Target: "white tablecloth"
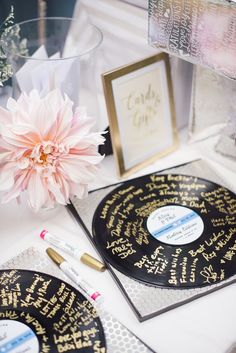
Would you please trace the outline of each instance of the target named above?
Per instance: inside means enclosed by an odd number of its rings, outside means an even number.
[[[236,285],[232,285],[180,307],[169,311],[147,321],[140,323],[111,277],[108,271],[99,273],[74,260],[68,256],[84,277],[98,289],[104,296],[106,308],[117,318],[152,348],[159,353],[229,353],[236,342]],[[27,206],[24,201],[20,207],[15,202],[0,206],[0,222],[1,226],[0,245],[1,252],[0,259],[2,263],[27,247],[33,246],[44,252],[48,244],[39,238],[39,231],[45,228],[57,235],[66,239],[91,254],[96,255],[95,251],[86,236],[80,228],[78,224],[67,211],[65,207],[59,207],[53,210],[41,212],[34,214]],[[135,176],[172,166],[193,159],[204,156],[198,145],[187,146],[184,142],[176,152],[158,161]],[[95,187],[117,182],[113,157],[109,156],[104,160],[100,174]],[[221,166],[214,163],[215,167],[231,181],[235,180],[235,174]]]

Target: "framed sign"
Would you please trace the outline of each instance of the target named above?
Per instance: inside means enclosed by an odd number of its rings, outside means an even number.
[[[125,176],[136,171],[160,157],[174,150],[177,145],[177,133],[176,129],[173,96],[170,73],[170,68],[168,54],[161,53],[142,60],[106,73],[102,75],[104,91],[108,113],[111,136],[113,151],[117,162],[118,172],[120,176]]]

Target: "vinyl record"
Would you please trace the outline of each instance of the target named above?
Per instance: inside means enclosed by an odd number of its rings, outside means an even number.
[[[0,353],[37,353],[62,352],[105,353],[106,348],[105,338],[101,322],[95,309],[89,301],[79,292],[71,286],[64,282],[56,278],[43,273],[21,270],[0,270]]]
[[[236,274],[236,197],[234,193],[224,187],[203,179],[192,176],[171,174],[165,175],[153,174],[126,182],[115,189],[104,198],[96,209],[93,219],[93,232],[94,240],[107,262],[124,274],[147,284],[168,288],[185,288],[200,287],[219,282]]]

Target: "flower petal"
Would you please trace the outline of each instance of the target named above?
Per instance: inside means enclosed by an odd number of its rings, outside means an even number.
[[[58,184],[53,176],[52,176],[48,178],[48,188],[51,192],[55,198],[58,203],[61,204],[66,205],[67,202],[66,201],[65,197],[61,191],[60,185]]]
[[[34,171],[29,179],[27,189],[29,197],[29,202],[32,208],[36,211],[38,211],[44,204],[46,200],[47,196],[46,190],[47,190],[44,184],[43,183],[40,173],[38,171]]]
[[[35,141],[31,139],[27,138],[27,135],[23,135],[23,136],[15,134],[9,126],[1,126],[1,133],[3,140],[10,144],[19,148],[30,148],[34,147],[35,143]]]
[[[14,173],[16,169],[16,167],[15,163],[8,163],[1,167],[0,170],[0,190],[8,190],[13,187],[14,183]]]
[[[18,198],[20,194],[22,191],[22,184],[26,176],[27,172],[23,172],[17,177],[14,184],[11,189],[6,193],[4,194],[2,198],[1,203],[6,203],[10,201],[15,198]]]
[[[1,107],[0,108],[0,122],[5,124],[7,123],[11,123],[12,121],[12,116],[10,112],[5,109]]]
[[[94,170],[90,169],[90,165],[87,164],[83,162],[79,161],[79,159],[72,159],[68,160],[65,159],[60,162],[60,167],[57,168],[57,170],[65,175],[67,179],[76,183],[82,183],[87,184],[93,181],[95,177],[94,172]]]
[[[75,196],[79,198],[79,199],[83,199],[83,198],[87,197],[88,193],[88,191],[87,184],[81,184],[71,183],[70,192],[71,196]]]

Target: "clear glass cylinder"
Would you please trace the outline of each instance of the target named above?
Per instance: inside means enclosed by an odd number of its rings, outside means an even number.
[[[97,97],[97,89],[94,77],[95,63],[103,37],[101,31],[96,27],[89,23],[87,19],[79,20],[68,18],[38,18],[16,24],[6,31],[2,37],[2,45],[13,69],[13,97],[17,98],[22,91],[28,92],[34,88],[38,90],[43,97],[46,93],[55,88],[60,88],[74,102],[74,106],[80,105],[87,106],[88,114],[97,117],[99,116]]]
[[[210,68],[223,75],[232,79],[236,79],[236,3],[227,0],[149,0],[149,40],[150,44],[190,62]]]

